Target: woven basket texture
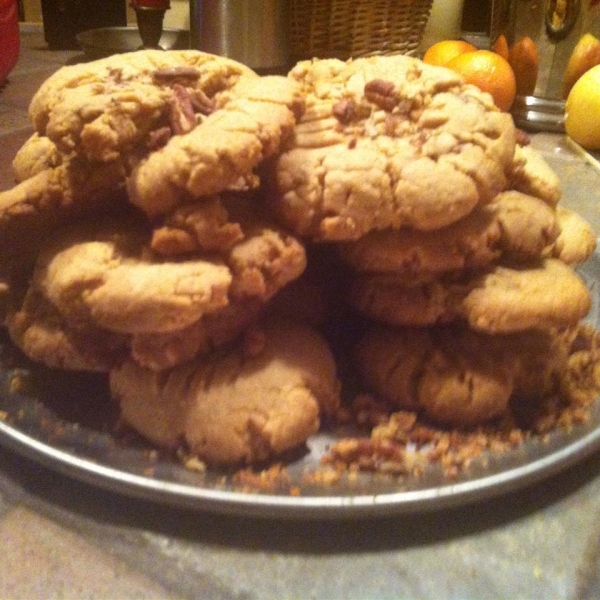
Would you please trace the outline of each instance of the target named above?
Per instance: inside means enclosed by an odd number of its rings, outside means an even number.
[[[345,60],[351,57],[396,54],[416,55],[430,11],[433,0],[291,0],[290,30],[290,41],[292,57],[295,61],[313,58],[337,58]]]

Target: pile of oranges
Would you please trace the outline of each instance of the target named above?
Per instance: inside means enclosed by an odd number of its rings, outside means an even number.
[[[462,75],[466,81],[489,93],[500,110],[509,111],[517,95],[532,95],[535,90],[539,66],[537,47],[530,37],[523,37],[510,47],[502,34],[497,39],[490,50],[479,49],[464,40],[446,40],[438,42],[429,47],[423,57],[424,62],[449,68]],[[585,148],[600,150],[600,40],[589,34],[585,34],[581,38],[572,53],[564,75],[563,96],[566,100],[565,117],[565,129],[570,138]]]
[[[535,43],[528,37],[522,38],[509,49],[506,39],[502,34],[496,41],[491,50],[478,49],[473,45],[463,40],[446,40],[438,42],[430,47],[423,56],[424,62],[449,68],[462,75],[466,81],[489,93],[500,110],[508,111],[512,105],[517,94],[522,95],[529,95],[533,93],[536,84],[539,61]]]

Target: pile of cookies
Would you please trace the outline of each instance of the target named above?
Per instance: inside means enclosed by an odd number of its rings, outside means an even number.
[[[161,447],[179,447],[213,465],[253,464],[301,446],[341,404],[340,359],[327,336],[324,321],[352,319],[362,333],[351,353],[363,386],[400,408],[414,409],[443,424],[462,426],[485,422],[505,412],[509,400],[550,393],[559,383],[575,328],[590,308],[590,292],[572,267],[590,257],[597,239],[584,220],[559,205],[561,187],[555,174],[515,128],[510,116],[497,110],[490,97],[448,71],[405,56],[363,58],[347,62],[332,59],[301,62],[286,76],[260,76],[235,61],[191,50],[163,52],[147,50],[62,68],[45,82],[31,101],[30,114],[35,132],[14,158],[15,187],[0,194],[0,270],[5,327],[13,342],[31,359],[53,368],[106,372],[124,421]]]

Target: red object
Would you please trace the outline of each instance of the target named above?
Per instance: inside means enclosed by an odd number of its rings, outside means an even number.
[[[18,59],[20,46],[17,3],[16,0],[0,0],[0,85],[3,84],[11,70],[13,69]]]

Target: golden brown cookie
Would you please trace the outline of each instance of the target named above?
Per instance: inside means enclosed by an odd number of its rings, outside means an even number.
[[[13,160],[12,165],[13,174],[17,183],[30,178],[42,171],[57,167],[63,160],[63,156],[57,149],[55,144],[48,138],[40,135],[36,132],[28,139],[18,151]]]
[[[290,134],[303,107],[303,100],[298,83],[278,75],[259,78],[243,78],[217,101],[214,111],[188,133],[172,137],[165,146],[153,152],[134,169],[128,181],[128,189],[131,201],[152,217],[167,213],[180,204],[195,198],[242,187],[253,187],[256,182],[255,168],[264,160],[278,151],[281,141]]]
[[[555,207],[561,199],[562,189],[560,181],[557,175],[548,164],[539,151],[529,145],[516,145],[515,156],[512,174],[510,178],[510,187],[514,189],[541,199],[551,206]]]
[[[530,331],[504,335],[491,335],[475,332],[464,327],[448,326],[418,329],[406,328],[395,329],[373,328],[366,332],[355,348],[355,365],[365,385],[399,408],[422,411],[433,420],[448,425],[460,427],[484,423],[505,413],[510,401],[526,402],[542,398],[558,390],[561,376],[565,373],[568,355],[568,338],[549,330]]]
[[[458,320],[466,321],[473,329],[490,333],[505,333],[521,331],[531,328],[548,328],[574,325],[586,315],[591,305],[590,293],[582,279],[568,266],[556,259],[547,259],[535,264],[507,266],[493,266],[483,272],[455,278],[439,279],[412,286],[406,285],[406,281],[390,275],[362,276],[354,280],[349,301],[358,311],[379,322],[403,326],[421,326]]]
[[[111,161],[131,152],[136,146],[151,144],[165,128],[180,133],[193,127],[202,116],[211,112],[218,95],[232,86],[242,77],[257,77],[250,69],[233,60],[193,50],[172,51],[142,50],[135,52],[115,55],[95,61],[63,67],[48,78],[34,95],[29,108],[29,114],[37,132],[51,139],[61,152],[68,154],[74,152],[93,161]]]
[[[67,320],[77,323],[89,323],[120,333],[136,333],[170,331],[183,328],[195,322],[205,314],[226,306],[228,302],[228,292],[232,279],[228,268],[219,261],[199,259],[182,261],[161,261],[152,256],[147,247],[147,232],[142,229],[109,227],[89,232],[76,227],[52,240],[42,250],[36,264],[33,282]]]
[[[28,292],[21,307],[7,316],[6,325],[10,337],[16,346],[20,348],[28,358],[52,368],[75,371],[107,372],[127,356],[128,345],[126,337],[92,326],[76,327],[66,321],[54,307],[36,290],[32,288]]]
[[[557,239],[550,249],[549,255],[559,259],[567,264],[579,264],[585,262],[593,253],[597,245],[597,236],[591,227],[589,223],[578,214],[571,210],[559,205],[556,209],[557,216],[560,229],[560,233]]]
[[[77,217],[113,210],[116,205],[125,204],[123,192],[125,172],[123,163],[119,160],[95,165],[76,157],[62,162],[56,167],[43,170],[21,182],[13,188],[0,192],[0,252],[4,258],[20,254],[25,250],[29,250],[56,228]]]
[[[510,116],[497,110],[489,96],[466,84],[454,72],[425,64],[414,58],[397,55],[365,58],[344,62],[334,59],[300,62],[288,75],[302,85],[306,95],[306,109],[294,132],[277,159],[273,172],[274,197],[272,204],[280,219],[297,234],[321,240],[355,240],[371,230],[409,226],[426,231],[441,228],[465,216],[479,203],[487,203],[507,187],[507,178],[512,170],[515,145],[515,128]]]
[[[141,367],[130,361],[112,372],[110,378],[111,392],[120,403],[123,420],[157,445],[171,447],[181,444],[194,455],[211,464],[225,465],[251,463],[274,457],[303,444],[309,436],[318,430],[321,414],[334,412],[339,402],[339,386],[333,357],[326,343],[315,331],[306,327],[281,323],[270,324],[256,334],[258,343],[238,346],[165,372],[156,373]]]
[[[560,232],[554,210],[541,200],[513,191],[500,193],[493,202],[487,205],[479,206],[464,218],[444,228],[429,233],[408,228],[397,230],[390,229],[370,232],[358,240],[338,245],[340,255],[351,267],[359,271],[376,272],[391,272],[409,277],[420,277],[435,276],[445,272],[482,267],[502,257],[523,261],[540,257],[555,241]]]

